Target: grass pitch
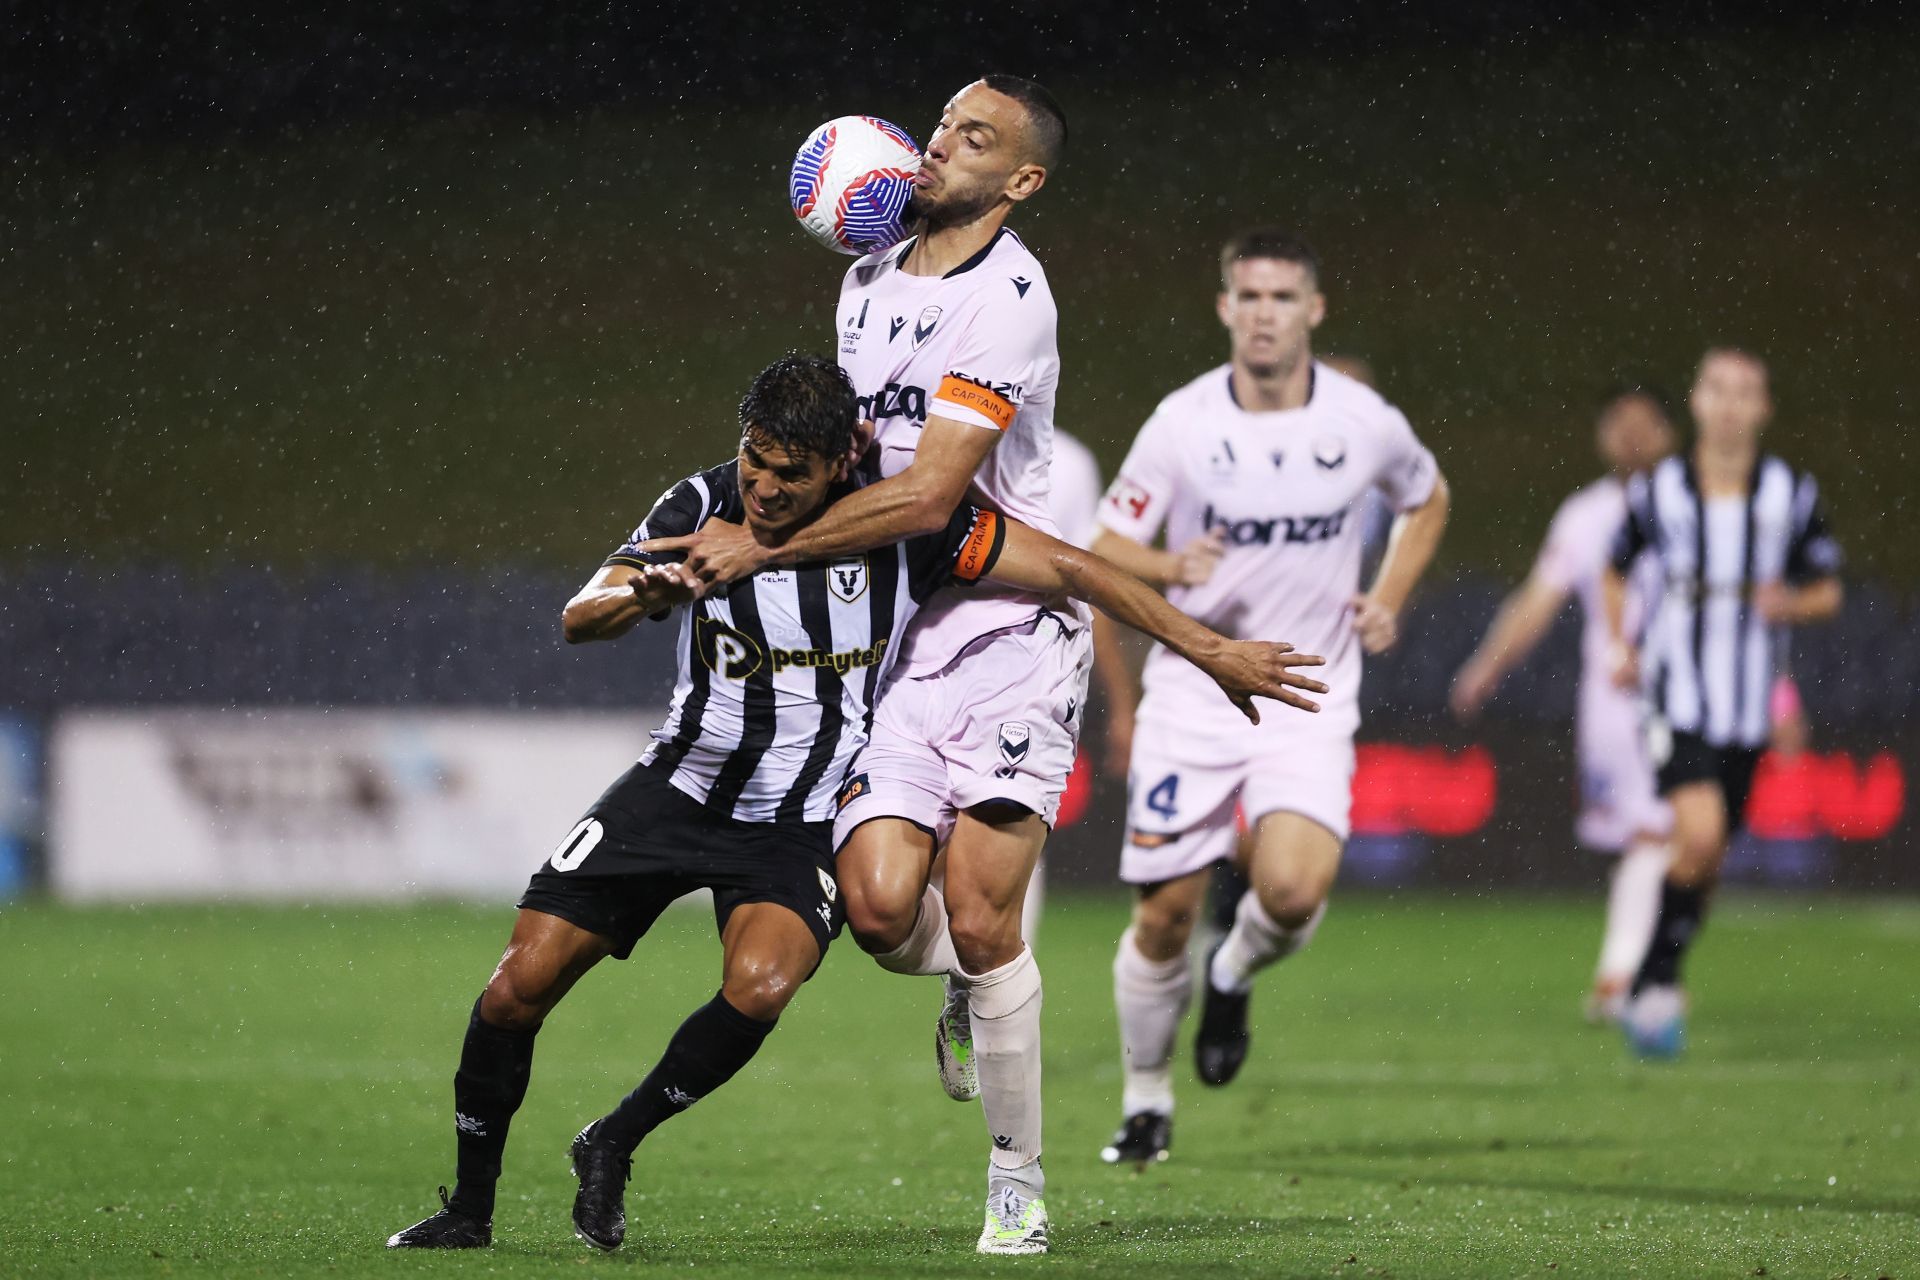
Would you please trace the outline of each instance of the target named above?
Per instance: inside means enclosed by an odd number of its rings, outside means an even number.
[[[591,974],[543,1031],[528,1103],[515,1124],[491,1253],[435,1257],[386,1254],[384,1238],[435,1207],[434,1184],[451,1179],[450,1079],[467,1008],[504,943],[512,912],[441,906],[389,910],[185,908],[78,912],[34,905],[1,910],[0,1275],[551,1275],[557,1265],[723,1277],[784,1275],[1517,1276],[1920,1276],[1920,1126],[1914,1076],[1920,904],[1781,898],[1724,902],[1697,956],[1693,1054],[1677,1066],[1630,1064],[1612,1034],[1582,1027],[1576,1013],[1598,927],[1597,902],[1347,895],[1310,951],[1268,976],[1254,1003],[1255,1055],[1234,1087],[1203,1093],[1192,1081],[1184,1042],[1173,1161],[1142,1174],[1104,1168],[1095,1155],[1119,1117],[1108,964],[1125,908],[1118,898],[1057,899],[1039,946],[1047,981],[1047,1161],[1056,1253],[1045,1259],[977,1259],[986,1141],[977,1108],[947,1102],[933,1078],[929,1041],[938,988],[882,974],[844,939],[756,1062],[732,1085],[659,1131],[638,1152],[627,1248],[601,1258],[570,1238],[566,1142],[646,1071],[679,1019],[716,986],[718,949],[703,911],[672,912],[630,961]]]

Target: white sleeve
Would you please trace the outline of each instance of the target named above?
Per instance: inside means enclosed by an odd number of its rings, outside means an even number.
[[[1385,410],[1387,432],[1381,469],[1376,482],[1396,512],[1405,512],[1423,505],[1432,494],[1439,473],[1435,457],[1418,439],[1404,415],[1388,405]]]
[[[1574,512],[1574,499],[1567,499],[1555,514],[1530,575],[1561,592],[1577,590],[1612,544],[1614,529],[1608,529],[1606,538],[1599,550],[1583,545]]]
[[[1159,411],[1142,428],[1099,508],[1099,525],[1148,546],[1157,537],[1180,483],[1181,461],[1175,446],[1177,438]]]
[[[1012,304],[983,308],[972,317],[928,406],[928,415],[944,417],[986,429],[1003,431],[1010,427],[1027,394],[1057,365],[1057,313],[1049,295],[1035,289],[1029,296],[1016,298]]]
[[[1050,512],[1064,540],[1084,549],[1090,546],[1097,532],[1098,511],[1102,494],[1098,465],[1090,450],[1056,430],[1052,463],[1050,469]]]

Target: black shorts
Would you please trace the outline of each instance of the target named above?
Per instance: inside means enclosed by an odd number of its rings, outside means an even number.
[[[1718,783],[1723,794],[1730,832],[1744,825],[1747,806],[1757,766],[1762,754],[1761,749],[1736,746],[1715,746],[1696,734],[1673,731],[1666,759],[1657,765],[1658,792],[1664,797],[1680,786],[1706,781]]]
[[[604,792],[532,878],[517,906],[556,916],[614,942],[613,956],[624,960],[670,902],[701,888],[712,889],[717,929],[723,930],[733,910],[744,903],[771,902],[786,906],[808,923],[823,955],[845,920],[833,868],[832,822],[745,822],[714,811],[672,786],[664,773],[637,764]]]

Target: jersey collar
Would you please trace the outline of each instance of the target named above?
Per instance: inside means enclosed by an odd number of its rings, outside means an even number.
[[[1013,234],[1003,225],[984,246],[968,259],[943,274],[942,279],[950,279],[970,271],[984,262],[1003,238]],[[890,260],[891,266],[897,271],[901,268],[905,257],[910,253],[918,238],[917,234],[903,241]]]
[[[1233,370],[1230,363],[1226,372],[1226,390],[1230,401],[1234,407],[1244,413],[1255,412],[1246,409],[1239,400],[1234,381]],[[1307,398],[1300,408],[1304,409],[1312,405],[1317,388],[1318,361],[1312,361],[1309,370],[1309,384]]]

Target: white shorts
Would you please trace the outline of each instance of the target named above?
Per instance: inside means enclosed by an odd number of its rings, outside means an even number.
[[[1608,852],[1621,852],[1638,834],[1664,836],[1672,829],[1671,811],[1658,794],[1654,767],[1649,756],[1641,708],[1637,695],[1608,685],[1600,689],[1582,688],[1576,723],[1576,753],[1579,772],[1580,809],[1576,822],[1576,838],[1583,847]]]
[[[1301,732],[1285,752],[1271,751],[1228,764],[1189,764],[1153,742],[1136,735],[1129,770],[1128,829],[1121,856],[1120,879],[1128,884],[1152,884],[1188,875],[1232,854],[1242,819],[1250,827],[1272,812],[1295,812],[1330,830],[1343,844],[1350,832],[1351,792],[1356,756],[1350,733]]]
[[[835,827],[836,849],[862,823],[879,817],[903,818],[945,840],[958,812],[989,801],[1010,800],[1034,811],[1051,827],[1074,763],[1092,658],[1091,628],[1043,611],[1024,627],[993,632],[970,643],[948,665],[927,676],[892,679],[880,690],[870,741],[856,757],[843,790]]]

